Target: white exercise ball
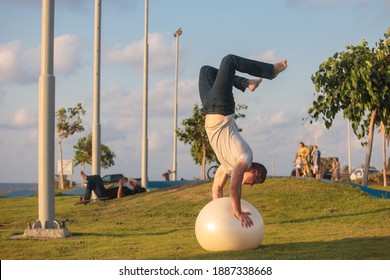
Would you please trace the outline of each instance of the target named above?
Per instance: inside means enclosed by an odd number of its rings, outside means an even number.
[[[251,212],[250,218],[253,220],[253,225],[249,228],[242,226],[240,221],[234,216],[231,199],[228,197],[223,197],[212,201],[203,207],[197,217],[195,225],[195,233],[198,241],[202,248],[208,251],[217,251],[240,250],[254,249],[258,248],[262,241],[264,236],[264,223],[260,214],[256,208],[245,200],[241,200],[241,208],[243,212]]]

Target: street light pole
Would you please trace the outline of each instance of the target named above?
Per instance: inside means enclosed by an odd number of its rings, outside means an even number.
[[[177,132],[176,134],[177,126],[178,105],[178,70],[179,50],[179,37],[182,33],[181,27],[180,29],[179,27],[174,34],[174,37],[176,37],[176,57],[175,84],[175,88],[174,109],[174,130],[173,151],[173,180],[177,180]]]
[[[23,236],[29,238],[55,238],[68,237],[69,233],[64,223],[62,225],[54,219],[55,211],[54,172],[54,146],[55,124],[55,78],[53,70],[54,66],[54,10],[55,0],[43,0],[42,5],[41,62],[41,73],[39,79],[38,136],[38,209],[39,219],[33,225],[29,224],[28,228],[25,231]]]
[[[95,23],[94,46],[94,99],[93,116],[92,139],[92,173],[95,175],[100,175],[101,163],[101,136],[100,113],[100,64],[101,30],[101,0],[95,0]]]
[[[144,188],[148,189],[148,139],[147,135],[148,121],[148,66],[148,0],[145,0],[144,31],[144,81],[143,104],[143,122],[142,145],[142,184]]]
[[[54,133],[55,124],[54,122],[55,100],[55,78],[53,73],[54,55],[54,1],[42,1],[42,38],[41,61],[41,74],[39,80],[39,123],[38,152],[39,156],[38,161],[38,175],[39,183],[38,187],[39,193],[38,197],[39,203],[39,223],[35,223],[34,228],[55,228],[54,214],[55,210],[54,201]]]

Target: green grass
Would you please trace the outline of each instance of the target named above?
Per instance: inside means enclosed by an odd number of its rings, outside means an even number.
[[[390,200],[373,198],[363,193],[357,188],[335,183],[327,183],[315,180],[302,180],[290,178],[270,178],[264,184],[251,187],[244,187],[243,198],[257,208],[263,217],[265,225],[265,235],[261,246],[255,250],[223,252],[209,252],[202,249],[196,239],[194,227],[197,215],[204,205],[210,201],[211,183],[154,191],[104,202],[100,201],[86,205],[74,205],[77,197],[56,196],[55,201],[56,213],[55,218],[60,222],[65,220],[71,237],[67,238],[46,240],[20,239],[9,239],[13,235],[22,235],[28,223],[38,219],[38,197],[0,199],[1,206],[0,233],[0,259],[61,259],[84,260],[97,259],[122,260],[139,259],[143,260],[164,259],[238,259],[242,260],[251,259],[291,260],[324,259],[390,259]]]
[[[390,186],[386,186],[374,184],[370,184],[369,187],[373,189],[381,190],[386,191],[390,191]]]

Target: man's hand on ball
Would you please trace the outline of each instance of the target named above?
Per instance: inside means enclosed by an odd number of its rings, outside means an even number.
[[[236,218],[238,218],[240,221],[242,226],[248,228],[252,226],[253,224],[253,222],[251,218],[250,217],[251,213],[249,212],[243,212],[235,214]]]

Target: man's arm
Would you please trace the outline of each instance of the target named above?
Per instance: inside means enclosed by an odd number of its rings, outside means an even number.
[[[223,189],[228,179],[228,174],[226,174],[222,167],[223,166],[219,166],[215,174],[215,175],[212,188],[212,193],[213,199],[215,199],[223,197]]]
[[[249,216],[252,213],[248,212],[242,212],[241,207],[241,201],[242,183],[244,174],[248,168],[246,162],[243,160],[239,160],[234,167],[232,172],[230,186],[230,196],[233,208],[233,212],[236,217],[241,221],[242,226],[249,227],[253,226],[253,222]]]
[[[123,197],[123,186],[124,180],[123,178],[119,180],[118,192],[117,193],[117,198],[119,198]]]

